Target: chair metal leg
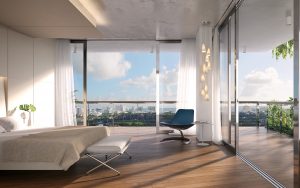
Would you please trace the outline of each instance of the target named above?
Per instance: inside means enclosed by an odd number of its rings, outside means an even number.
[[[100,163],[99,165],[93,168],[86,173],[88,174],[92,172],[102,166],[105,166],[110,169],[114,171],[115,171],[119,176],[120,172],[108,165],[107,164],[107,163],[116,158],[120,156],[122,154],[117,154],[113,157],[110,158],[104,162],[89,154],[87,154],[85,155],[91,158]]]
[[[182,131],[180,130],[179,130],[182,138],[182,142],[185,144],[189,144],[191,141],[191,140],[185,137],[184,136]]]
[[[181,136],[179,137],[169,137],[165,138],[159,142],[161,142],[175,140],[179,140],[183,142],[184,144],[188,144],[192,141],[188,138],[184,137],[184,136],[181,130],[177,130],[180,132]]]

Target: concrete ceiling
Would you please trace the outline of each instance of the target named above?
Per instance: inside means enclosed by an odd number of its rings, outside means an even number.
[[[22,33],[35,37],[47,38],[92,39],[144,39],[151,40],[156,39],[163,40],[189,38],[195,37],[201,21],[210,21],[213,26],[219,19],[227,7],[231,0],[85,0],[96,4],[92,8],[104,17],[106,23],[93,24],[68,0],[0,0],[0,23]]]
[[[246,0],[239,9],[239,45],[241,51],[253,52],[268,51],[283,43],[293,39],[293,21],[291,20],[292,24],[290,25],[287,24],[287,16],[293,17],[293,0]]]

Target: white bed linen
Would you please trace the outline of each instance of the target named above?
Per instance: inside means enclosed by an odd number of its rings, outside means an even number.
[[[64,130],[73,129],[76,127],[61,127],[57,128],[48,128],[38,129],[26,130],[9,132],[0,134],[0,170],[67,170],[73,163],[72,164],[67,166],[63,166],[60,164],[55,163],[51,162],[45,162],[37,161],[33,162],[15,161],[4,161],[3,158],[3,143],[9,140],[17,139],[28,135],[41,135],[37,133],[49,133],[58,131],[61,132],[60,130]],[[108,134],[110,133],[106,133],[104,134]],[[100,136],[99,139],[100,141]]]

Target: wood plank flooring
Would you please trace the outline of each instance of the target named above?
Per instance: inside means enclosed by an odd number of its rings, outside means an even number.
[[[112,128],[112,134],[124,134],[125,131],[133,136],[132,143],[127,151],[134,157],[130,160],[124,155],[110,164],[120,171],[121,175],[115,177],[113,172],[105,168],[101,168],[89,175],[85,175],[86,171],[94,167],[95,163],[89,159],[85,158],[81,160],[70,168],[67,172],[57,171],[0,171],[0,187],[16,187],[20,188],[35,187],[44,187],[89,188],[107,187],[112,188],[124,188],[128,187],[137,188],[145,187],[158,188],[170,187],[175,188],[214,187],[231,188],[236,188],[240,187],[245,188],[267,188],[273,186],[261,177],[237,157],[226,151],[224,147],[213,145],[206,147],[200,147],[196,145],[195,137],[191,137],[193,142],[187,146],[178,141],[174,141],[161,143],[160,140],[169,135],[159,134],[154,134],[154,128],[128,128],[124,129],[116,128]]]
[[[255,128],[257,127],[239,127],[240,137],[240,153],[253,162],[263,170],[273,177],[286,187],[293,187],[293,174],[294,170],[293,161],[293,138],[283,134],[280,134],[271,130],[267,131],[267,129],[263,127]]]

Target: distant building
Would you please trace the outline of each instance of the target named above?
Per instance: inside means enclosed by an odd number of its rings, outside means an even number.
[[[77,107],[76,110],[76,115],[78,116],[82,116],[83,115],[83,111],[81,107]]]
[[[124,111],[123,105],[115,105],[114,110],[115,108],[115,112],[120,113]]]

